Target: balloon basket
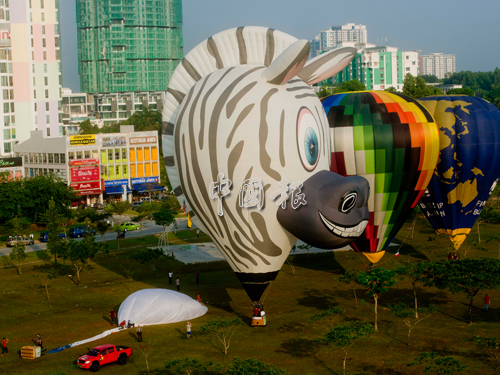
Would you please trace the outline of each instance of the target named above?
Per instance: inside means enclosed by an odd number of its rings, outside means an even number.
[[[253,318],[252,316],[252,321],[251,326],[254,327],[262,327],[266,326],[266,316],[254,316]]]

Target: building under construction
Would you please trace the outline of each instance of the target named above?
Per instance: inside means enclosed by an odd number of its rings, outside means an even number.
[[[182,15],[182,0],[76,0],[77,8],[78,48],[79,72],[82,91],[88,93],[101,93],[135,91],[159,91],[166,90],[171,76],[183,56]]]

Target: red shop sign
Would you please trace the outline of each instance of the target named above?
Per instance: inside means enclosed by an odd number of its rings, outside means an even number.
[[[95,164],[99,164],[99,159],[83,159],[79,160],[71,160],[70,162],[70,166],[89,165]]]
[[[87,190],[77,191],[77,195],[82,196],[89,195],[93,195],[100,194],[103,192],[99,189],[90,189],[92,190]]]
[[[72,184],[71,185],[72,188],[77,191],[86,190],[100,189],[100,182],[98,181],[94,182],[88,182]]]
[[[100,178],[99,172],[99,168],[97,167],[85,167],[81,168],[71,168],[71,181],[73,182],[90,181],[99,180]]]

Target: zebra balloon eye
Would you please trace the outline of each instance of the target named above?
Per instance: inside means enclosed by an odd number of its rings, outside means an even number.
[[[313,171],[317,166],[321,149],[319,129],[317,122],[309,109],[304,107],[299,111],[297,123],[297,148],[304,168],[309,171]]]

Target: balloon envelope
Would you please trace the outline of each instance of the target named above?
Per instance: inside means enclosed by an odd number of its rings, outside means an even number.
[[[369,215],[369,222],[364,234],[350,245],[357,251],[374,253],[386,248],[397,233],[421,197],[431,178],[438,158],[439,142],[438,130],[431,115],[416,101],[404,95],[386,92],[367,91],[338,94],[322,99],[323,106],[328,118],[332,142],[331,171],[347,176],[359,175],[366,178],[370,182]],[[377,261],[377,256],[369,259]]]
[[[486,202],[500,175],[500,111],[492,104],[480,98],[464,96],[434,96],[420,99],[421,104],[428,109],[435,119],[440,132],[440,158],[434,175],[420,203],[422,209],[438,234],[447,234],[451,236],[457,250],[473,226]]]

